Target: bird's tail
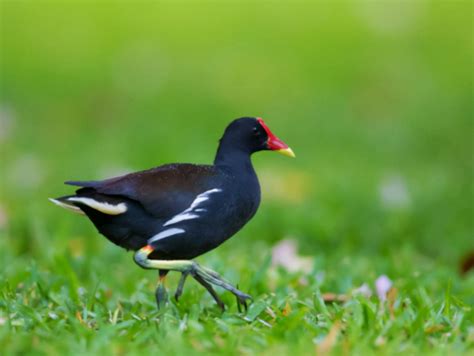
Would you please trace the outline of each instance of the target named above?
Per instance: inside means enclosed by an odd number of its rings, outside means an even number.
[[[49,198],[50,201],[55,204],[65,209],[81,215],[85,215],[83,211],[79,207],[75,205],[70,201],[68,201],[68,199],[75,196],[76,195],[71,195],[69,196],[65,196],[57,198]]]

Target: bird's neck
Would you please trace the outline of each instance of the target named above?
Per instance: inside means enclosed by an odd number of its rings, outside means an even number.
[[[229,145],[222,141],[217,151],[214,163],[217,166],[224,166],[241,171],[254,172],[254,171],[250,157],[251,153],[244,148]]]

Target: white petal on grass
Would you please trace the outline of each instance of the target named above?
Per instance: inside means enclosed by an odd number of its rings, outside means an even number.
[[[311,272],[313,264],[312,258],[306,257],[302,257],[298,255],[297,250],[298,245],[296,241],[292,239],[286,239],[281,241],[273,247],[272,252],[272,265],[276,267],[276,266],[280,266],[284,268],[290,272],[297,272],[301,271],[307,273]]]
[[[371,297],[373,292],[372,291],[370,287],[369,287],[367,283],[363,283],[362,285],[354,290],[353,290],[352,294],[355,295],[361,295],[367,298],[369,298]]]
[[[51,319],[56,320],[58,319],[58,315],[55,313],[51,311],[48,313],[48,315]]]
[[[375,287],[377,295],[380,301],[384,302],[387,298],[387,294],[391,288],[392,286],[392,281],[385,275],[380,275],[375,282]]]

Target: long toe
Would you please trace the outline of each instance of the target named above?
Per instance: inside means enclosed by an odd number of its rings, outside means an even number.
[[[183,272],[180,279],[174,296],[176,301],[178,302],[183,292],[184,285],[187,277],[189,274],[189,272]]]
[[[204,287],[208,291],[222,311],[225,311],[225,305],[219,297],[218,295],[210,284],[208,283],[202,278],[198,275],[196,274],[192,276],[196,281]]]
[[[247,300],[249,299],[243,298],[245,299],[240,298],[237,296],[236,295],[237,301],[238,311],[241,312],[242,312],[241,307],[242,305],[244,308],[244,310],[246,313],[248,309],[248,305]]]
[[[244,307],[245,313],[248,309],[248,302],[250,302],[254,299],[249,295],[244,293],[239,290],[237,290],[237,291],[233,293],[236,297],[237,301],[237,307],[239,312],[242,312],[241,307],[242,306]]]

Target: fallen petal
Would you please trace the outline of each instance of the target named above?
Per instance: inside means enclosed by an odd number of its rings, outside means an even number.
[[[373,293],[371,289],[368,285],[367,283],[363,283],[361,286],[353,290],[352,294],[355,295],[361,295],[367,298],[369,298],[371,297]]]
[[[302,257],[297,254],[297,242],[292,239],[285,239],[278,243],[272,250],[272,266],[280,266],[284,268],[290,272],[298,272],[300,271],[308,273],[312,270],[312,259],[308,257]]]
[[[384,302],[387,298],[387,294],[391,288],[392,286],[392,282],[386,275],[382,275],[376,280],[375,285],[375,287],[377,295],[380,301]]]

